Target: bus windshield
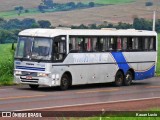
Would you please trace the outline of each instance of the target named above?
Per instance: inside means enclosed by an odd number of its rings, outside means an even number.
[[[52,43],[52,40],[48,38],[38,38],[34,37],[36,38],[30,37],[19,37],[18,43],[16,51],[15,58],[21,58],[28,59],[32,60],[30,59],[39,60],[51,60]]]

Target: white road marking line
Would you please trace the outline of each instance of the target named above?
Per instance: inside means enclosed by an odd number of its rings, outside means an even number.
[[[13,89],[15,88],[11,88],[5,89],[1,88],[0,90],[8,90],[8,91],[12,89]]]
[[[16,111],[26,111],[37,110],[50,109],[55,108],[53,109],[58,108],[71,107],[75,107],[89,105],[105,104],[117,103],[124,102],[125,102],[140,101],[145,100],[160,99],[160,97],[154,97],[150,98],[145,98],[135,99],[123,100],[115,101],[101,102],[90,103],[80,104],[69,105],[59,106],[46,107],[38,108],[25,109],[17,110],[13,110]]]
[[[108,89],[104,90],[91,90],[79,92],[77,92],[75,93],[81,94],[85,93],[83,94],[87,93],[91,93],[104,92],[111,92],[121,90],[119,89]]]
[[[144,87],[147,88],[160,88],[160,86],[146,86],[148,87]]]
[[[0,89],[0,91],[3,90],[7,90],[5,89]]]
[[[29,98],[40,97],[45,96],[47,95],[34,95],[32,96],[18,96],[8,97],[0,98],[0,100],[5,100],[16,99]]]

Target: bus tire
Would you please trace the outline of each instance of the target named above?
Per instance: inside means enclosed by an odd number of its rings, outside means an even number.
[[[67,74],[64,74],[61,79],[60,89],[63,90],[67,90],[69,88],[70,84],[69,77],[68,78]]]
[[[124,80],[124,76],[122,72],[120,71],[119,70],[116,74],[115,79],[115,83],[114,81],[115,86],[120,87],[118,86],[122,86]]]
[[[33,85],[29,84],[29,87],[32,89],[36,89],[40,86],[38,85]]]
[[[125,76],[124,83],[125,86],[127,86],[131,85],[133,79],[133,75],[131,71],[128,71]]]

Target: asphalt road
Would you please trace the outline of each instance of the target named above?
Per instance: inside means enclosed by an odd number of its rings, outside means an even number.
[[[41,87],[36,90],[31,90],[28,86],[24,85],[13,86],[7,87],[0,87],[0,111],[16,111],[37,110],[42,110],[54,108],[63,108],[64,111],[66,107],[82,106],[93,105],[104,104],[108,103],[111,104],[121,102],[125,103],[126,102],[136,101],[143,100],[148,100],[152,101],[152,99],[156,99],[159,104],[160,104],[159,100],[160,98],[160,78],[158,77],[154,77],[156,78],[153,78],[141,81],[133,82],[134,83],[130,86],[114,87],[110,84],[100,84],[88,85],[74,86],[69,89],[70,90],[64,91],[60,91],[59,88],[55,87],[50,88],[48,87]],[[143,105],[143,102],[141,102],[141,105]],[[121,108],[118,109],[121,110]]]

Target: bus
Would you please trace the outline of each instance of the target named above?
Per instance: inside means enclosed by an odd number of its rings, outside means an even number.
[[[121,85],[130,86],[133,80],[142,80],[153,77],[155,76],[157,57],[157,33],[154,31],[139,30],[131,29],[127,29],[123,30],[119,29],[107,29],[107,28],[95,30],[89,29],[76,29],[62,28],[48,29],[36,28],[34,29],[28,29],[24,30],[19,33],[18,42],[15,53],[14,62],[14,82],[18,84],[25,84],[29,85],[32,89],[36,89],[40,86],[49,86],[47,87],[59,86],[63,90],[67,89],[73,85],[77,85],[99,83],[113,83],[117,86],[123,86]]]

